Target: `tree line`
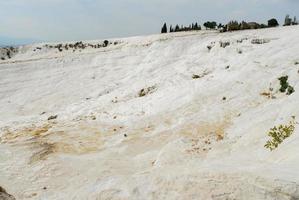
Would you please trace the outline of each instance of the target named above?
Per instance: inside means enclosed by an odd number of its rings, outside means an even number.
[[[172,32],[190,31],[197,30],[201,30],[201,26],[196,22],[197,23],[193,23],[188,26],[182,26],[184,25],[179,26],[178,24],[175,26],[170,25],[169,30],[170,34]],[[166,23],[165,22],[161,30],[161,33],[166,33],[168,32],[168,28]]]
[[[260,24],[256,22],[247,22],[245,21],[239,22],[235,20],[231,21],[225,25],[218,23],[214,21],[208,21],[203,24],[206,30],[220,30],[220,32],[233,31],[250,29],[254,29],[267,28],[279,26],[278,20],[274,18],[270,18],[272,19],[269,19],[267,24]],[[166,23],[164,23],[160,33],[162,33],[186,31],[192,31],[201,30],[201,26],[197,23],[193,23],[188,26],[182,26],[184,25],[179,26],[178,24],[175,26],[170,25],[169,30]],[[298,25],[298,22],[295,16],[292,20],[288,14],[285,18],[285,22],[284,22],[283,26]]]

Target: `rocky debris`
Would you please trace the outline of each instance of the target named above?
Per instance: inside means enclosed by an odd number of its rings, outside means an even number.
[[[198,75],[199,74],[193,74],[192,78],[195,79],[199,79],[204,77],[209,74],[211,73],[207,71],[204,71],[204,72]]]
[[[219,44],[220,42],[220,47],[225,48],[230,45],[230,42],[224,42],[220,41]]]
[[[271,41],[268,39],[252,39],[251,42],[253,44],[261,44],[268,43]]]
[[[0,200],[16,200],[15,197],[7,193],[5,189],[0,186]]]
[[[42,47],[37,47],[32,51],[35,51],[40,50],[38,51],[42,50]]]
[[[141,89],[138,94],[139,97],[143,97],[154,92],[156,90],[156,86],[152,86],[150,87]]]
[[[209,45],[207,47],[209,51],[214,47],[210,45]]]
[[[57,119],[58,115],[53,115],[55,116],[50,116],[48,119],[48,121],[52,120]]]
[[[247,38],[243,38],[238,40],[237,39],[237,43],[244,43],[242,42],[249,39]]]
[[[114,103],[118,103],[118,98],[116,97],[110,102]]]
[[[199,75],[195,75],[195,73],[192,77],[194,79],[198,79],[202,77]]]
[[[3,60],[11,59],[18,51],[18,48],[12,47],[3,47],[5,48],[0,48],[0,59]]]
[[[241,49],[237,49],[237,53],[240,54],[244,53],[243,52]]]

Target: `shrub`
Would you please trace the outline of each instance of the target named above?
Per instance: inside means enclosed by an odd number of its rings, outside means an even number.
[[[103,47],[107,47],[109,43],[109,41],[108,40],[104,40]]]
[[[295,92],[294,88],[292,86],[288,86],[287,93],[285,94],[290,95]]]
[[[286,91],[289,86],[288,80],[288,76],[283,76],[278,79],[280,82],[281,87],[280,87],[279,91],[283,93],[286,92]]]
[[[270,138],[266,143],[264,146],[266,148],[271,150],[272,151],[277,148],[279,144],[281,144],[284,140],[292,135],[295,129],[295,117],[293,117],[293,120],[288,123],[290,124],[284,125],[274,126],[273,129],[272,127],[268,133],[268,135]]]

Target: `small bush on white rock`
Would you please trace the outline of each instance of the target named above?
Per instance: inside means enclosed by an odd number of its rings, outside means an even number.
[[[285,91],[287,95],[290,95],[295,92],[294,88],[293,87],[289,85],[288,80],[288,76],[283,76],[277,79],[280,81],[280,87],[281,85],[280,89],[279,89],[281,93],[285,93]]]
[[[289,137],[294,133],[296,121],[295,123],[295,118],[293,115],[292,119],[293,118],[288,124],[284,125],[275,126],[269,130],[268,135],[270,138],[266,143],[264,146],[266,148],[271,150],[272,151],[276,149],[285,139]]]

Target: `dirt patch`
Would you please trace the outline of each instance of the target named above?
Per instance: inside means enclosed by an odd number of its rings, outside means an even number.
[[[30,164],[43,160],[47,159],[50,155],[57,154],[69,154],[78,155],[91,153],[96,152],[102,149],[104,144],[103,136],[109,133],[102,134],[98,129],[98,127],[92,127],[87,124],[85,125],[79,124],[72,126],[66,126],[54,124],[46,124],[42,126],[33,126],[25,128],[18,130],[11,131],[7,130],[1,138],[0,142],[3,143],[16,146],[23,146],[28,147],[29,151],[33,152],[31,157],[29,161]]]
[[[19,130],[12,130],[8,128],[3,131],[4,132],[2,136],[1,138],[0,136],[0,143],[11,144],[26,140],[29,140],[38,137],[42,137],[46,135],[47,135],[47,133],[53,126],[53,124],[45,124],[40,126],[32,125],[33,126],[23,128]]]
[[[179,134],[184,136],[194,138],[192,137],[200,138],[204,138],[207,136],[212,135],[218,138],[219,137],[221,136],[223,139],[225,135],[225,130],[230,124],[231,123],[227,120],[225,120],[221,122],[199,122],[198,124],[194,124],[194,123],[184,126],[179,132]]]
[[[186,150],[187,153],[194,154],[194,153],[198,154],[202,154],[206,153],[211,150],[212,150],[213,146],[219,142],[225,139],[225,133],[226,127],[227,129],[230,124],[230,120],[229,119],[225,119],[225,120],[218,122],[201,122],[198,124],[191,124],[184,126],[180,131],[179,129],[178,134],[190,140],[191,147]]]

